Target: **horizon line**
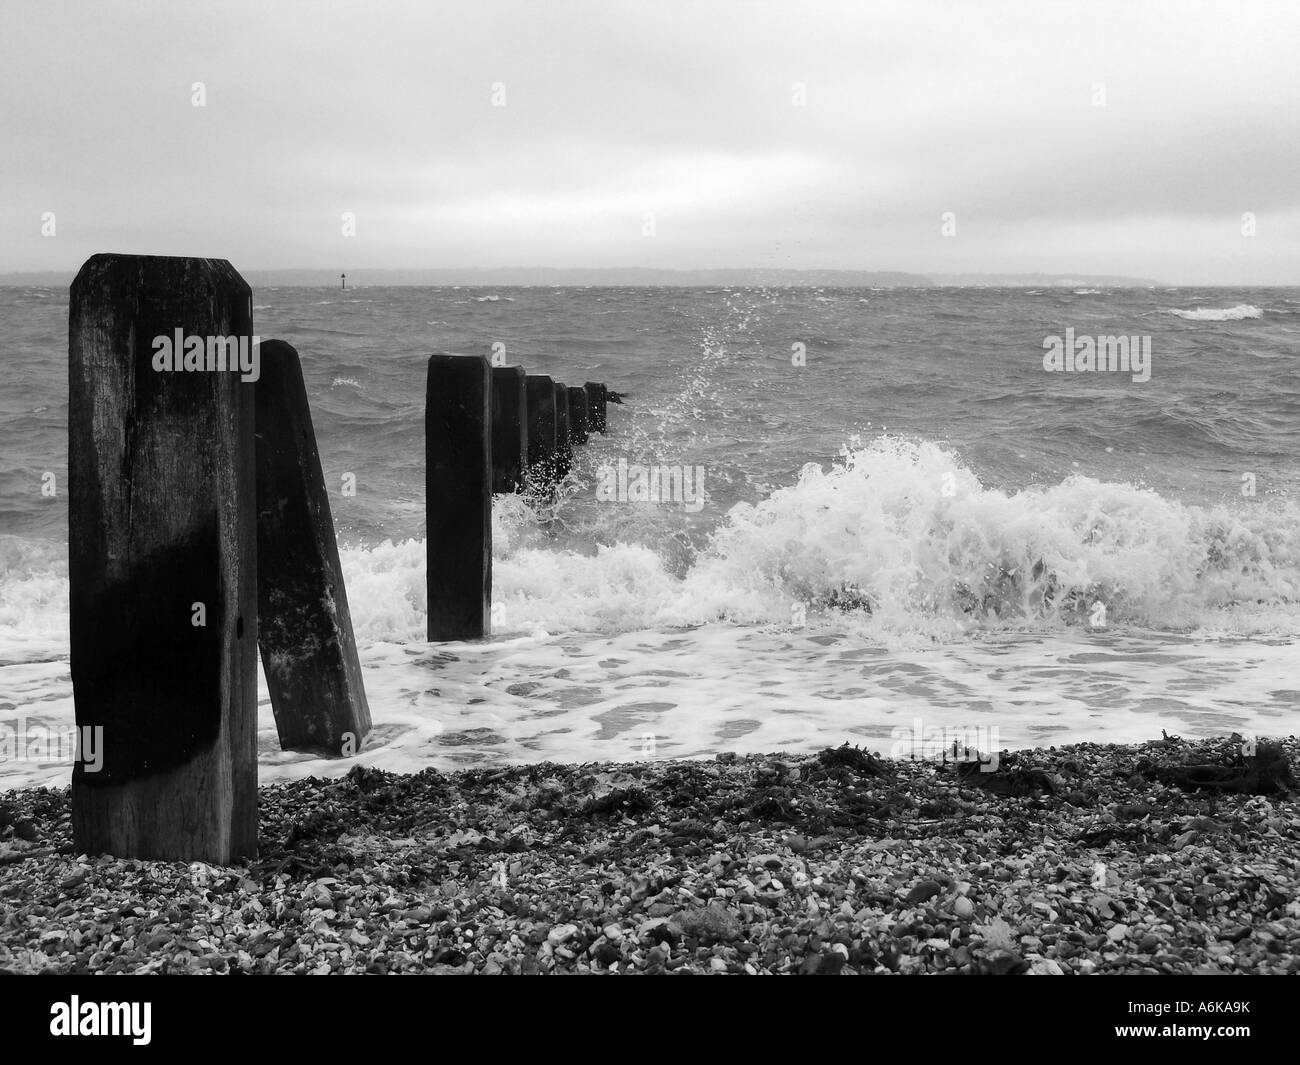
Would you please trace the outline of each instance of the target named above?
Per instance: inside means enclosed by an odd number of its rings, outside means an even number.
[[[1023,279],[1022,283],[1012,286],[995,284],[991,287],[1026,287],[1031,284],[1100,284],[1113,288],[1177,288],[1280,289],[1300,287],[1300,282],[1201,282],[1172,284],[1163,280],[1120,274],[1002,270],[934,272],[907,270],[832,267],[669,267],[647,266],[409,266],[344,268],[299,266],[246,268],[238,272],[249,275],[319,275],[322,281],[351,276],[362,286],[365,275],[418,274],[455,274],[473,276],[508,274],[610,275],[636,273],[661,276],[684,275],[772,275],[796,278],[817,275],[843,275],[892,276],[917,281],[916,287],[980,287],[980,279]],[[44,278],[72,281],[80,268],[64,268],[0,271],[0,285],[42,284],[27,279]],[[541,286],[533,282],[497,280],[488,283],[511,287],[570,287],[588,282],[562,282]],[[457,286],[464,283],[448,279],[435,284],[419,281],[393,282],[390,287]],[[702,284],[747,284],[713,277],[708,280],[677,287],[698,287]],[[300,282],[277,282],[277,287],[313,287]],[[906,282],[887,283],[885,287],[912,287]],[[841,287],[863,287],[871,282],[865,281]],[[648,284],[641,287],[675,287]]]
[[[966,287],[982,278],[1040,279],[1044,282],[1106,283],[1113,287],[1200,287],[1277,288],[1296,287],[1297,283],[1232,283],[1202,282],[1172,285],[1161,279],[1121,274],[1065,271],[1060,272],[1003,270],[977,271],[927,271],[832,267],[698,267],[598,266],[559,267],[547,266],[411,266],[338,268],[297,266],[236,268],[241,274],[256,275],[279,274],[317,275],[333,280],[350,275],[360,281],[366,275],[419,274],[458,274],[476,277],[493,274],[611,275],[637,273],[657,276],[724,275],[771,275],[798,278],[818,275],[898,277],[933,286],[937,280],[961,278],[956,287]],[[80,268],[54,268],[0,271],[0,284],[23,284],[27,279],[44,278],[73,280]],[[710,283],[727,283],[719,277],[710,279]],[[497,284],[515,284],[519,282],[496,281]]]

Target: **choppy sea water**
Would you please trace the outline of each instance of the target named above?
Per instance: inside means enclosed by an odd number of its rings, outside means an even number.
[[[265,685],[261,683],[261,779],[343,773],[355,762],[402,770],[544,760],[579,761],[700,756],[719,751],[808,750],[849,740],[880,751],[934,753],[940,736],[1000,747],[1225,733],[1292,734],[1300,712],[1300,290],[1186,289],[356,289],[262,289],[254,292],[256,332],[294,343],[302,357],[376,729],[356,759],[332,762],[279,751]],[[487,353],[504,344],[507,360],[572,384],[600,380],[629,397],[610,409],[610,433],[587,444],[557,498],[499,498],[494,509],[494,636],[486,642],[430,645],[424,641],[423,390],[425,356],[436,351]],[[65,734],[74,719],[68,661],[66,510],[66,290],[0,287],[0,342],[7,378],[0,396],[0,727]],[[1150,336],[1151,374],[1044,371],[1044,339],[1070,329],[1077,336]],[[703,480],[702,503],[600,501],[602,468],[683,467]],[[72,751],[0,748],[0,787],[67,783]]]

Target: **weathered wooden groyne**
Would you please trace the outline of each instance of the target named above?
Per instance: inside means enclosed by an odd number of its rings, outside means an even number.
[[[69,318],[69,503],[71,668],[77,726],[102,730],[95,763],[73,763],[73,830],[78,850],[127,857],[229,863],[257,848],[257,656],[260,652],[281,747],[336,757],[358,753],[372,726],[299,354],[289,344],[253,334],[251,289],[226,260],[98,254],[85,263],[72,285]],[[551,486],[569,470],[573,446],[606,429],[604,385],[571,388],[518,367],[494,367],[482,356],[432,355],[426,367],[426,480],[428,639],[474,639],[491,632],[491,494]]]

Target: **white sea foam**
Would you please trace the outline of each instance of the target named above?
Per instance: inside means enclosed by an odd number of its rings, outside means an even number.
[[[1217,508],[1188,507],[1151,491],[1077,475],[1055,486],[1010,493],[987,488],[950,451],[931,443],[885,438],[850,448],[830,467],[807,466],[797,481],[753,505],[737,505],[694,559],[676,558],[657,535],[571,550],[556,545],[565,510],[547,513],[514,496],[494,504],[494,637],[477,643],[426,644],[425,543],[416,539],[343,549],[341,557],[375,731],[356,760],[326,761],[279,750],[264,681],[260,689],[259,756],[261,780],[344,772],[357,762],[402,770],[500,762],[688,757],[720,751],[810,750],[847,739],[887,752],[898,728],[995,726],[1006,748],[1089,739],[1133,742],[1169,731],[1194,735],[1250,730],[1262,735],[1291,731],[1300,700],[1295,639],[1300,632],[1300,510],[1281,499]],[[67,567],[65,546],[0,536],[0,714],[61,727],[73,720],[67,641]],[[0,762],[0,787],[67,783],[69,767],[19,759]],[[1097,602],[1106,605],[1104,626],[1091,623]]]
[[[473,643],[359,643],[374,728],[363,750],[354,758],[328,760],[280,750],[264,680],[259,676],[258,778],[264,783],[312,775],[339,776],[358,763],[402,772],[504,763],[618,761],[711,756],[715,751],[811,751],[848,740],[886,754],[901,736],[940,728],[996,730],[998,746],[1011,749],[1081,741],[1142,742],[1167,730],[1190,737],[1248,731],[1262,737],[1292,732],[1300,695],[1295,689],[1295,646],[1271,642],[1199,639],[1156,633],[1001,634],[979,643],[888,651],[843,632],[716,624],[693,629],[497,639]],[[0,668],[0,706],[18,705],[29,722],[59,728],[74,721],[67,661]],[[70,765],[19,759],[0,761],[0,787],[63,786],[70,779]]]
[[[1170,309],[1169,313],[1189,321],[1230,321],[1261,318],[1264,314],[1258,307],[1247,304],[1240,304],[1229,308]]]
[[[1075,475],[1056,485],[1010,493],[985,487],[954,453],[933,443],[885,437],[849,449],[825,468],[810,463],[795,482],[755,504],[737,504],[698,552],[663,534],[661,523],[638,527],[636,507],[607,507],[618,541],[598,544],[608,530],[566,528],[564,505],[545,513],[519,496],[494,500],[494,598],[501,619],[497,631],[517,635],[653,631],[718,622],[789,625],[796,607],[886,645],[981,636],[992,631],[1088,628],[1095,603],[1104,603],[1107,623],[1184,632],[1202,627],[1243,635],[1284,630],[1300,600],[1300,503],[1262,498],[1234,506],[1190,507],[1147,489]],[[423,639],[425,546],[421,539],[343,548],[341,554],[357,636],[373,642],[414,642]],[[0,540],[0,661],[67,639],[66,547],[4,536]],[[570,547],[557,546],[555,528],[564,532]]]
[[[513,630],[551,633],[586,629],[609,632],[722,622],[785,623],[797,603],[888,642],[917,635],[931,639],[1012,627],[1082,625],[1097,601],[1105,603],[1108,622],[1183,629],[1213,623],[1227,609],[1247,631],[1271,631],[1273,610],[1287,615],[1300,595],[1300,508],[1280,500],[1206,509],[1173,502],[1151,491],[1077,475],[1056,486],[1010,494],[986,488],[952,453],[934,444],[882,437],[868,446],[849,449],[829,469],[807,466],[796,484],[776,491],[758,504],[735,506],[705,549],[679,577],[652,529],[649,544],[623,542],[584,553],[539,546],[530,514],[499,512],[495,591]]]

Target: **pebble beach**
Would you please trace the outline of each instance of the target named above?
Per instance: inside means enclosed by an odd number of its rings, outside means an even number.
[[[803,756],[721,754],[712,760],[511,767],[402,775],[360,766],[341,779],[300,779],[260,789],[261,849],[255,861],[228,867],[74,854],[69,789],[30,789],[0,794],[0,971],[11,973],[603,973],[941,974],[1300,973],[1300,807],[1291,788],[1300,739],[1275,740],[1273,770],[1240,792],[1222,783],[1243,767],[1241,737],[1188,741],[1172,738],[1138,745],[1080,744],[1001,754],[992,773],[949,762],[890,761],[846,745]]]

